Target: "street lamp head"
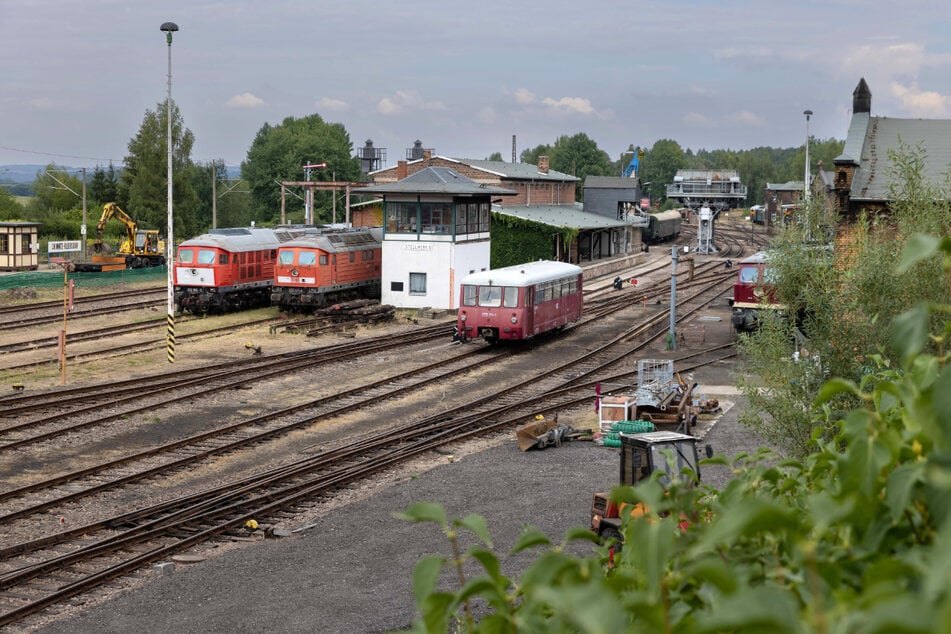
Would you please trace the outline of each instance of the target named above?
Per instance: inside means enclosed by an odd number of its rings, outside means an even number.
[[[805,110],[803,114],[806,116],[808,122],[809,117],[814,113],[812,111],[807,109],[808,110]]]
[[[172,33],[179,30],[177,24],[170,22],[166,22],[161,25],[160,30],[167,33],[167,42],[170,47],[172,43]]]

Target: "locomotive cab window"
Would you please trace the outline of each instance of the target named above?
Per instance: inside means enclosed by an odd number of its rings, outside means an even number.
[[[188,264],[192,263],[194,259],[194,251],[190,249],[180,249],[178,253],[178,263]]]
[[[500,307],[502,303],[503,288],[496,286],[481,286],[479,289],[479,293],[478,302],[481,307]]]
[[[325,254],[321,254],[319,259],[320,265],[325,266],[328,264],[328,256]]]
[[[198,253],[197,262],[200,264],[214,264],[216,260],[216,255],[214,251],[209,249],[199,249]]]
[[[294,256],[294,251],[281,251],[278,258],[279,264],[284,265],[289,265],[293,264]]]
[[[218,259],[218,263],[221,265],[227,265],[229,261],[229,257],[227,253],[221,253]]]
[[[298,264],[304,266],[310,265],[314,265],[316,261],[316,253],[312,251],[302,251],[298,253]]]

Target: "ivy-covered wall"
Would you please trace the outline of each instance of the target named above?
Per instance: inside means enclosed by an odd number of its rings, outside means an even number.
[[[559,234],[566,244],[570,244],[577,238],[578,230],[568,228],[558,228],[508,215],[492,213],[490,265],[493,269],[542,259],[550,260],[555,258],[555,234]]]

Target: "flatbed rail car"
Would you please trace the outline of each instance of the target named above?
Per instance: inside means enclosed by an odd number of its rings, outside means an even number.
[[[458,312],[456,337],[464,341],[480,337],[491,345],[503,341],[517,341],[530,339],[543,333],[558,329],[579,319],[583,308],[582,291],[583,270],[576,265],[553,261],[537,261],[486,271],[473,273],[460,280],[460,304]]]
[[[731,323],[737,332],[752,332],[758,328],[763,311],[774,313],[783,313],[785,308],[776,297],[775,289],[770,285],[770,272],[767,252],[761,251],[740,261],[737,265],[737,277],[733,290]]]
[[[270,305],[275,265],[279,245],[315,229],[279,229],[249,227],[213,229],[208,233],[184,241],[178,248],[174,272],[174,297],[179,311],[196,314],[223,313]]]
[[[331,303],[360,298],[380,298],[382,277],[382,228],[354,228],[323,231],[317,234],[303,236],[283,244],[278,249],[274,286],[271,291],[271,302],[285,311],[302,311],[324,307]]]

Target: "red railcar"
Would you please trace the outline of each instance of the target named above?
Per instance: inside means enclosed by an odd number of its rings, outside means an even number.
[[[180,311],[201,314],[212,312],[221,313],[269,305],[278,245],[315,229],[311,228],[290,229],[252,228],[214,229],[207,233],[185,241],[179,246],[173,273],[175,301]]]
[[[480,337],[489,343],[529,339],[545,332],[560,328],[579,319],[583,308],[582,291],[582,269],[575,265],[552,261],[538,261],[470,274],[461,280],[460,303],[457,320],[457,338],[464,340]]]
[[[382,229],[378,228],[326,229],[317,234],[304,236],[283,244],[279,247],[275,269],[275,280],[271,293],[271,302],[284,310],[298,311],[325,306],[329,303],[358,298],[379,298],[382,278]]]
[[[775,289],[770,285],[771,277],[767,252],[759,252],[740,261],[737,266],[737,280],[734,285],[732,303],[732,324],[736,331],[751,332],[758,327],[761,316],[761,311],[782,312],[784,307],[776,297]]]

